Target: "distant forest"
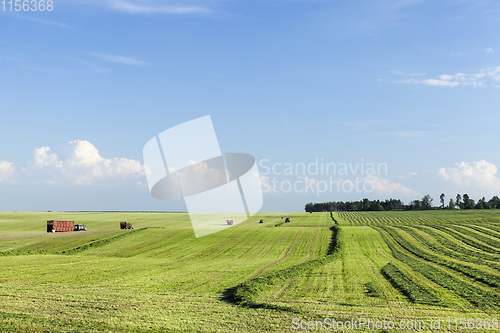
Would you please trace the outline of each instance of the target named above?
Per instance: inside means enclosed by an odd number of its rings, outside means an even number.
[[[500,209],[500,199],[497,195],[487,201],[484,197],[477,201],[477,203],[466,194],[463,195],[457,194],[454,199],[450,199],[446,206],[445,195],[443,192],[440,196],[440,206],[433,206],[433,199],[430,195],[426,195],[420,200],[411,201],[409,204],[404,204],[400,199],[389,199],[384,201],[376,200],[371,201],[366,198],[361,201],[340,202],[309,203],[305,205],[305,212],[311,212],[336,211],[382,211],[401,210],[405,211],[420,210],[445,209]]]

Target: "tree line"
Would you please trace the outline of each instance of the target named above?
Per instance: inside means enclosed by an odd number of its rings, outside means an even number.
[[[341,211],[380,211],[403,210],[409,211],[414,210],[449,209],[500,209],[500,199],[497,195],[486,201],[486,197],[480,198],[477,202],[467,194],[457,194],[455,200],[451,198],[446,206],[445,201],[446,196],[443,192],[440,196],[440,205],[436,206],[432,205],[434,200],[431,196],[427,194],[420,200],[414,200],[407,204],[398,199],[387,199],[383,201],[377,200],[370,200],[366,198],[360,201],[355,201],[345,202],[341,201],[335,202],[335,201],[320,203],[307,203],[305,206],[305,212]]]

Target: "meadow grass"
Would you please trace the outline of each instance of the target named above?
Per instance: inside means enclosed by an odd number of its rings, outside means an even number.
[[[484,282],[476,279],[479,273],[496,281],[499,273],[492,269],[497,255],[457,239],[452,232],[472,243],[492,247],[498,239],[495,233],[500,225],[500,214],[493,210],[484,213],[432,211],[428,212],[371,212],[259,214],[229,229],[195,239],[187,213],[0,213],[0,332],[292,332],[292,318],[315,319],[328,317],[348,320],[361,317],[392,320],[426,320],[441,318],[491,318],[499,315],[500,294],[496,289],[484,286]],[[415,286],[443,302],[429,302],[435,305],[415,303],[406,291],[384,278],[383,267],[398,267],[391,273],[400,277],[399,284],[415,290]],[[46,220],[73,220],[87,225],[88,232],[46,233]],[[477,269],[473,278],[443,264],[452,262],[456,267]],[[135,230],[119,230],[120,221],[132,222]],[[489,259],[493,266],[474,264],[475,259]],[[282,216],[290,216],[291,223],[283,223]],[[481,235],[481,227],[490,231]],[[387,226],[407,226],[400,229]]]

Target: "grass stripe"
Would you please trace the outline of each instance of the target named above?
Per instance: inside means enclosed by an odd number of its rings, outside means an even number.
[[[386,227],[382,227],[386,232],[390,234],[397,243],[406,250],[423,259],[451,269],[470,277],[477,281],[493,287],[500,287],[500,276],[495,275],[478,269],[473,267],[445,259],[423,250],[411,243],[399,234],[393,229]]]
[[[468,236],[472,237],[485,243],[495,248],[500,249],[500,242],[493,239],[489,237],[487,237],[477,232],[468,229],[461,226],[454,226],[454,230],[455,229],[464,234]],[[466,226],[469,227],[469,225]]]
[[[338,257],[341,248],[340,239],[340,234],[341,230],[334,218],[332,213],[330,213],[331,218],[336,224],[330,228],[332,232],[332,236],[327,255],[323,257],[305,262],[301,264],[267,274],[250,280],[246,282],[242,283],[235,287],[227,289],[224,293],[224,299],[228,301],[244,307],[260,308],[277,309],[292,312],[301,312],[296,309],[288,307],[280,307],[275,305],[264,303],[258,303],[256,300],[260,294],[278,284],[286,281],[289,279],[304,275],[316,268],[327,264]]]
[[[430,280],[439,285],[452,291],[476,306],[485,309],[500,309],[500,295],[480,288],[467,282],[462,279],[450,274],[442,269],[432,266],[406,254],[399,250],[397,248],[387,237],[381,228],[376,228],[379,232],[391,251],[395,258],[411,267],[414,271],[418,272]]]
[[[423,304],[436,305],[445,306],[445,303],[436,295],[427,289],[416,282],[408,276],[398,269],[398,267],[391,263],[389,263],[380,270],[384,276],[395,288],[399,290],[413,302]]]
[[[487,266],[496,270],[500,271],[500,265],[492,262],[481,260],[463,253],[458,253],[447,248],[441,245],[434,243],[430,241],[420,234],[413,228],[407,227],[398,227],[405,231],[423,244],[428,248],[437,253],[448,257],[467,262],[483,266]],[[459,248],[459,246],[455,246],[455,248]],[[473,250],[469,252],[474,252]]]
[[[472,257],[476,257],[481,259],[493,261],[498,261],[499,259],[498,257],[488,253],[481,252],[478,250],[472,250],[462,246],[460,243],[457,243],[445,237],[431,228],[422,226],[415,226],[414,228],[418,229],[430,235],[434,238],[441,244],[454,251],[468,255]]]
[[[472,239],[466,237],[460,233],[445,227],[432,225],[431,227],[435,228],[435,229],[443,231],[450,235],[454,238],[459,240],[473,247],[481,250],[485,252],[496,254],[500,254],[500,252],[496,249],[476,241]]]

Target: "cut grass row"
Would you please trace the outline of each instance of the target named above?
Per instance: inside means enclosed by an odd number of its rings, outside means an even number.
[[[364,284],[366,291],[365,291],[367,296],[372,297],[381,298],[382,296],[380,293],[378,289],[373,282],[369,282],[365,284]]]
[[[500,242],[492,238],[488,237],[485,236],[477,232],[473,231],[469,229],[458,226],[453,226],[453,228],[466,235],[476,239],[488,245],[497,249],[500,249]]]
[[[396,211],[374,212],[367,211],[365,212],[360,211],[348,212],[338,212],[339,216],[350,225],[354,226],[358,225],[377,226],[390,225],[394,226],[399,225],[410,225],[408,226],[431,224],[441,225],[450,224],[476,224],[480,225],[487,224],[491,224],[500,222],[499,210],[478,211],[480,210],[432,210],[430,211]]]
[[[451,269],[470,277],[477,281],[493,287],[500,287],[500,276],[495,275],[467,265],[445,259],[429,252],[425,251],[411,243],[403,237],[395,230],[389,227],[382,227],[398,244],[409,252],[423,259]]]
[[[463,225],[463,226],[477,231],[481,233],[486,234],[493,237],[498,238],[500,237],[500,232],[496,232],[491,229],[490,229],[483,225],[480,226],[476,225]]]
[[[244,307],[277,309],[292,312],[300,312],[299,310],[288,307],[280,307],[270,304],[257,302],[257,297],[263,292],[292,278],[304,275],[316,268],[327,264],[338,257],[341,249],[340,234],[341,230],[339,227],[332,214],[329,215],[336,224],[330,228],[332,235],[327,255],[320,258],[308,261],[301,264],[260,276],[240,284],[235,287],[227,289],[225,293],[225,299],[231,302]]]
[[[460,243],[455,242],[442,235],[434,230],[430,227],[426,226],[416,226],[414,227],[430,235],[435,239],[441,244],[454,251],[473,257],[479,258],[484,260],[497,261],[499,258],[491,254],[479,251],[469,249],[460,245]]]
[[[460,253],[449,249],[441,245],[432,242],[420,234],[413,228],[403,226],[398,228],[405,231],[423,244],[428,248],[439,254],[462,261],[463,261],[479,265],[487,266],[499,271],[500,271],[500,265],[496,263],[487,261],[474,257],[472,257],[464,253]],[[454,248],[461,248],[453,243],[452,243]],[[469,252],[474,252],[473,250]]]
[[[439,285],[452,291],[476,306],[485,309],[500,309],[500,295],[483,289],[468,282],[447,272],[442,269],[433,266],[404,253],[395,246],[393,242],[388,239],[382,228],[377,228],[387,245],[391,251],[393,256],[400,261],[406,264],[415,271],[420,273],[428,279]]]
[[[444,302],[436,295],[427,289],[416,282],[410,277],[397,268],[398,267],[391,263],[389,263],[380,270],[384,276],[395,288],[399,290],[413,302],[423,304],[436,305],[445,306]]]
[[[500,233],[500,227],[496,225],[494,225],[490,223],[486,224],[482,224],[481,227],[487,229],[492,230],[498,233]]]
[[[444,231],[445,232],[450,235],[454,238],[468,245],[483,251],[486,252],[496,254],[500,254],[500,251],[496,249],[479,242],[470,238],[466,237],[462,234],[446,227],[433,225],[432,227],[438,230]]]

